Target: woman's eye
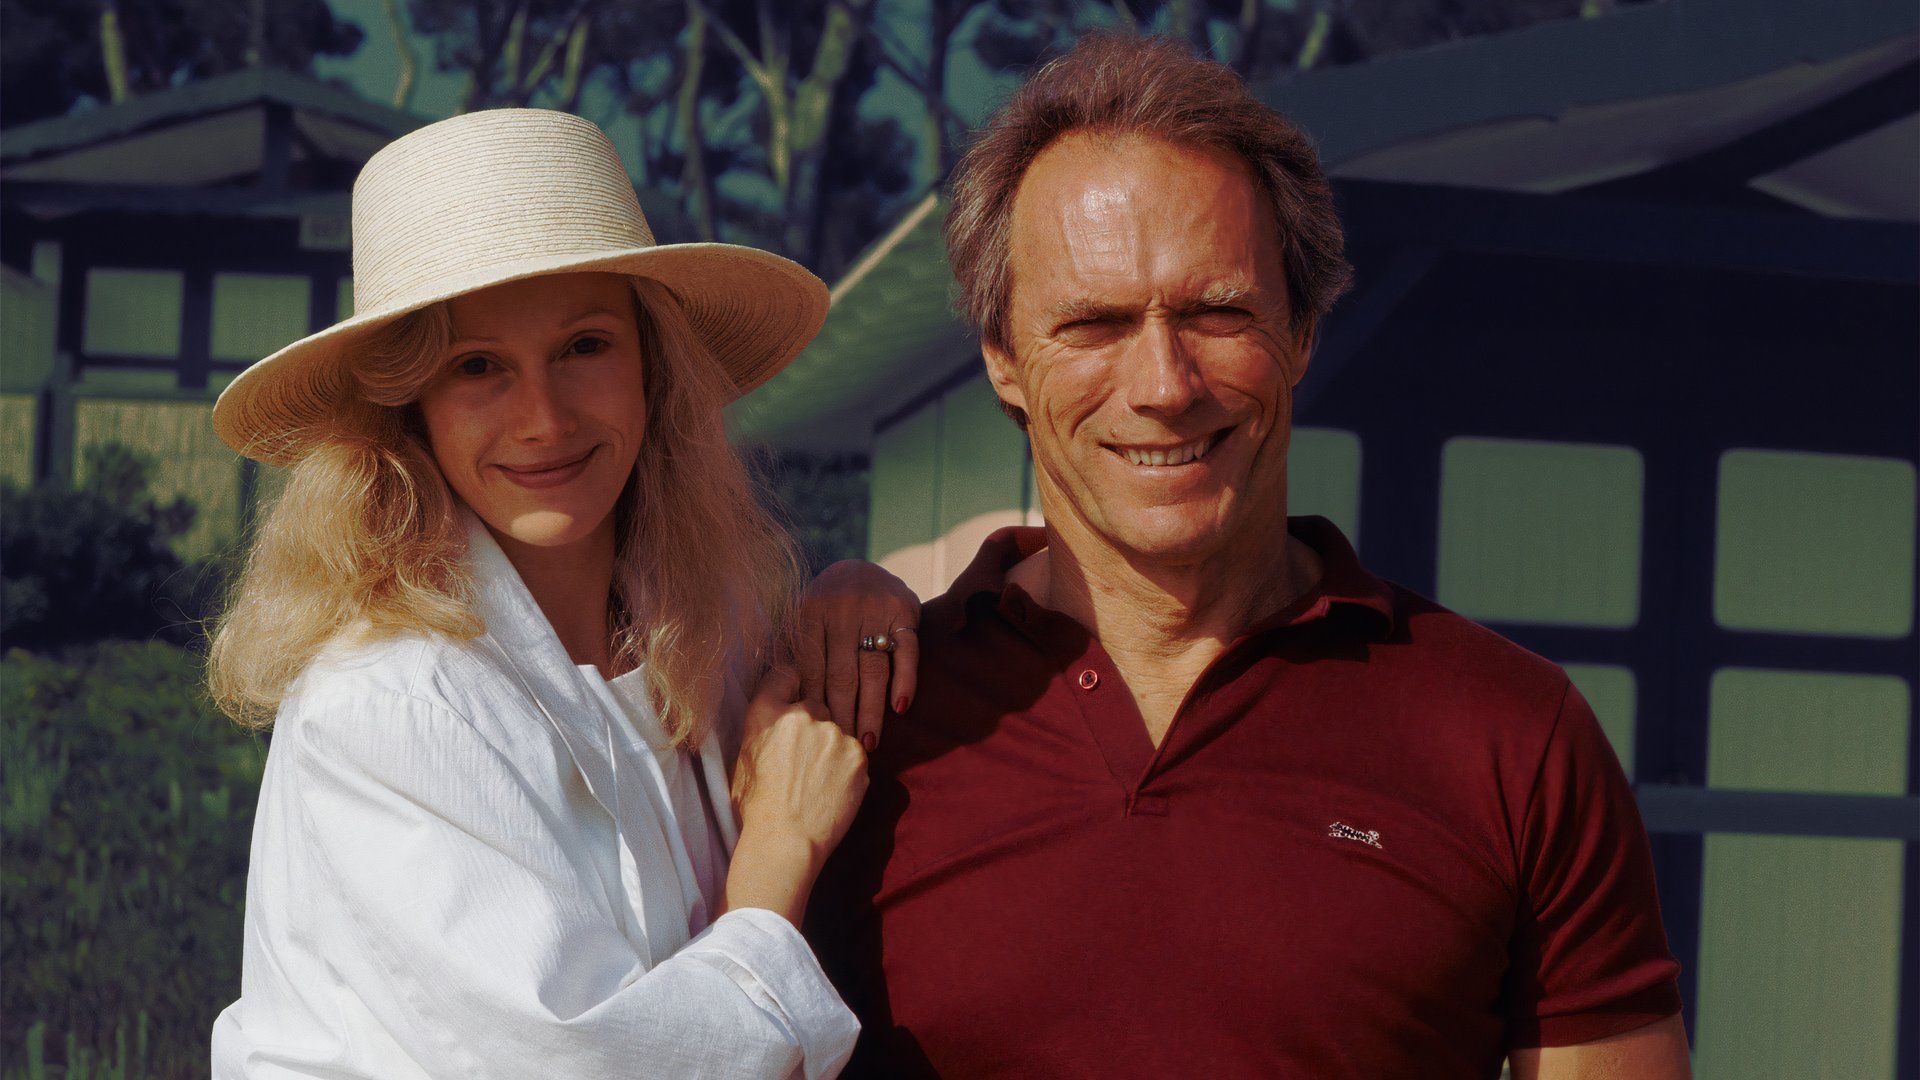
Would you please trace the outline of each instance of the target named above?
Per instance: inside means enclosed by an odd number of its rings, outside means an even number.
[[[608,347],[608,343],[604,338],[588,335],[577,339],[571,347],[570,351],[575,355],[592,355],[602,351]]]
[[[453,369],[456,373],[465,376],[476,377],[486,374],[491,368],[491,362],[488,357],[481,355],[474,355],[459,360]]]

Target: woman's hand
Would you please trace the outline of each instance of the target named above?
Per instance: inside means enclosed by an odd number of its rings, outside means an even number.
[[[817,704],[794,701],[800,684],[794,673],[776,667],[763,678],[747,711],[742,745],[732,779],[732,802],[742,826],[727,879],[726,908],[757,907],[776,911],[798,926],[804,915],[807,897],[828,855],[846,833],[868,784],[865,755],[852,737],[828,721]]]
[[[803,591],[788,637],[792,663],[799,676],[802,700],[825,704],[833,721],[870,751],[876,746],[888,707],[903,713],[914,696],[918,657],[919,599],[899,578],[870,563],[850,559],[829,566]],[[893,645],[892,652],[860,649],[863,638],[883,636]]]

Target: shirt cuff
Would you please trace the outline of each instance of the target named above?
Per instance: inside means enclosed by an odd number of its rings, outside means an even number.
[[[678,955],[713,962],[762,1008],[782,1020],[798,1041],[804,1060],[804,1072],[808,1080],[835,1076],[850,1057],[861,1026],[827,978],[808,943],[787,919],[767,909],[743,908],[727,912],[686,945]]]
[[[1595,1009],[1557,1016],[1541,1016],[1514,1023],[1510,1028],[1509,1047],[1517,1049],[1524,1048],[1580,1045],[1638,1029],[1681,1011],[1682,1003],[1676,987],[1671,981],[1665,981]]]

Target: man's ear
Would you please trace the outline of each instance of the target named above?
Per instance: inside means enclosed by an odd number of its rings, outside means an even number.
[[[1317,323],[1313,318],[1309,317],[1300,321],[1299,325],[1293,329],[1294,349],[1292,370],[1290,374],[1290,386],[1297,386],[1304,377],[1317,341]]]
[[[1025,397],[1012,356],[1004,349],[984,337],[980,346],[989,379],[1004,411],[1021,427],[1025,429],[1027,416]]]

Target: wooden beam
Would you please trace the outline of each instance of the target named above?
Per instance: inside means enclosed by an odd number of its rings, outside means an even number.
[[[1817,155],[1833,147],[1914,114],[1920,107],[1920,61],[1911,61],[1841,95],[1693,157],[1659,168],[1580,189],[1580,194],[1604,197],[1677,198],[1718,195],[1743,190],[1748,182]]]
[[[1817,794],[1714,789],[1685,785],[1641,784],[1634,789],[1648,832],[1689,834],[1738,833],[1846,838],[1881,838],[1920,842],[1920,797]]]
[[[1671,205],[1610,200],[1572,195],[1547,195],[1358,180],[1336,180],[1336,196],[1351,244],[1428,245],[1457,250],[1586,261],[1696,267],[1741,272],[1910,284],[1920,281],[1920,226],[1696,205]]]

